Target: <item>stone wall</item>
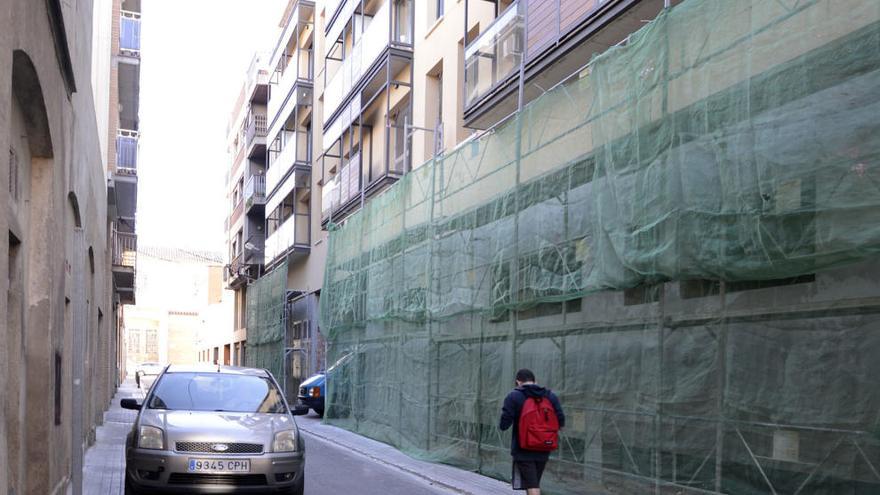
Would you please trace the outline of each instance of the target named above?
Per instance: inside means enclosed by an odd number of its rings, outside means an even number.
[[[90,2],[64,3],[57,1],[9,0],[0,11],[0,64],[6,77],[0,78],[0,190],[4,199],[0,201],[0,301],[0,407],[0,495],[65,493],[71,482],[73,451],[91,438],[115,387],[116,345],[116,308],[113,302],[108,231],[107,190],[91,84],[93,17]],[[85,379],[76,385],[72,376],[80,368]],[[76,417],[83,417],[82,428],[75,424]],[[82,410],[75,411],[74,404],[82,404]]]

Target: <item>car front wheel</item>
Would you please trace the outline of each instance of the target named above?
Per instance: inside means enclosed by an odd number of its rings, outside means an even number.
[[[126,470],[125,476],[124,493],[126,495],[142,495],[134,486],[130,478],[130,476]]]
[[[304,473],[303,471],[303,476],[300,480],[298,484],[293,487],[290,492],[290,495],[304,495]]]

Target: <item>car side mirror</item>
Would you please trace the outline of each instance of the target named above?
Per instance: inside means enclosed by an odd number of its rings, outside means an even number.
[[[142,408],[142,404],[135,399],[127,398],[129,399],[122,399],[120,404],[123,409],[135,410],[139,410]]]
[[[305,406],[295,406],[291,411],[292,415],[296,416],[300,416],[308,414],[309,408]]]

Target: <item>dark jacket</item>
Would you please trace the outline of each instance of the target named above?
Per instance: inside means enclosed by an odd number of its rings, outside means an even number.
[[[499,427],[503,431],[513,426],[513,433],[511,445],[511,454],[515,461],[545,461],[550,457],[548,452],[531,451],[520,448],[518,441],[518,426],[520,414],[523,406],[528,397],[547,397],[554,408],[561,428],[565,426],[565,417],[558,397],[550,390],[535,384],[527,384],[521,387],[516,388],[508,394],[504,401]]]

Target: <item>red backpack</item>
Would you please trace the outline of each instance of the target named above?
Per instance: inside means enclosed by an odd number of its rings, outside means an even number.
[[[520,414],[518,428],[518,438],[520,448],[527,450],[549,452],[558,449],[558,442],[559,422],[552,404],[549,399],[545,397],[537,398],[527,397]]]

